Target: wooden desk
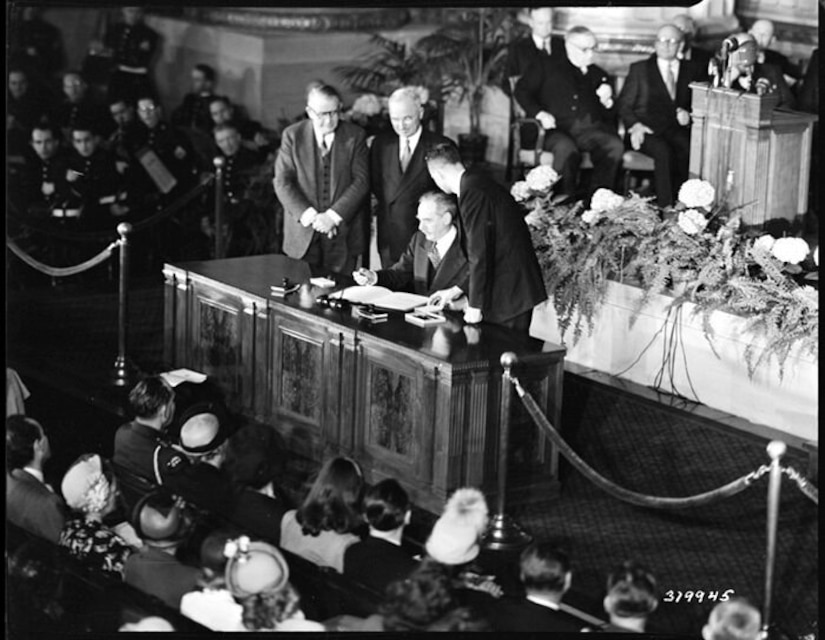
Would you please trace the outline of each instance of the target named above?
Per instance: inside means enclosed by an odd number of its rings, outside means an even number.
[[[493,325],[466,326],[458,316],[439,326],[423,328],[405,322],[402,314],[391,313],[388,321],[373,325],[355,318],[351,309],[331,309],[317,305],[316,296],[329,292],[306,283],[283,300],[270,295],[270,285],[295,276],[304,265],[279,254],[165,265],[164,359],[175,367],[186,367],[211,375],[225,389],[230,408],[275,426],[284,436],[290,449],[319,462],[330,455],[352,455],[363,465],[369,483],[393,476],[403,483],[417,505],[439,513],[448,494],[460,486],[471,485],[484,489],[492,508],[496,482],[501,376],[500,355],[506,351],[515,351],[520,361],[514,373],[534,395],[553,424],[560,427],[564,348]],[[514,394],[511,410],[511,477],[518,482],[541,485],[545,497],[557,492],[557,452],[538,431]]]

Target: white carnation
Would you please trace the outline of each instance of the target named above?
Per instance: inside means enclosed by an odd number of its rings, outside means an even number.
[[[382,109],[380,98],[374,94],[363,94],[356,99],[352,107],[352,112],[362,114],[366,116],[373,116],[381,113]]]
[[[777,240],[772,236],[767,234],[762,236],[755,240],[753,245],[754,249],[762,250],[767,253],[771,251],[774,244]]]
[[[808,243],[804,240],[800,238],[781,238],[776,240],[771,249],[771,254],[780,261],[791,264],[798,264],[806,258],[810,251]]]
[[[600,212],[594,209],[590,209],[586,211],[581,215],[582,221],[590,225],[595,224],[599,220],[600,216]]]
[[[526,181],[517,181],[511,186],[510,193],[514,199],[518,202],[522,202],[531,196],[530,189]]]
[[[624,197],[606,188],[599,188],[593,195],[591,199],[591,209],[595,211],[609,212],[620,206],[624,201]]]
[[[709,209],[713,203],[715,198],[715,189],[709,182],[699,179],[689,179],[681,186],[677,199],[689,208],[702,208]]]
[[[704,215],[700,212],[694,209],[689,209],[679,213],[678,222],[679,227],[688,235],[695,235],[703,231],[707,225],[707,221]]]
[[[531,190],[538,192],[544,192],[549,191],[552,187],[559,179],[558,173],[549,165],[541,165],[532,169],[525,177],[526,183]]]

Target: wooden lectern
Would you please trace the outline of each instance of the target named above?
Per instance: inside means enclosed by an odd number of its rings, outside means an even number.
[[[791,221],[807,211],[813,123],[818,119],[816,115],[775,109],[778,97],[774,95],[761,96],[721,87],[715,88],[706,83],[692,83],[692,125],[690,155],[690,177],[706,179],[715,186],[719,194],[728,191],[728,201],[731,207],[742,206],[740,211],[743,224],[760,226],[770,219],[783,218]]]

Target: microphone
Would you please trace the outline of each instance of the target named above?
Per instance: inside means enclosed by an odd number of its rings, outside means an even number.
[[[734,36],[730,36],[723,41],[722,46],[722,51],[730,53],[738,49],[741,43]]]

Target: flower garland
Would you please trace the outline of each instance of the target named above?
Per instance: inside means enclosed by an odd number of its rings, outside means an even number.
[[[785,361],[793,348],[818,358],[818,290],[796,283],[804,275],[803,266],[818,269],[818,246],[813,254],[805,239],[760,237],[742,231],[736,210],[730,211],[709,182],[692,178],[681,186],[676,206],[662,209],[634,193],[626,198],[606,189],[596,190],[586,211],[581,203],[557,206],[552,203],[552,187],[559,178],[551,168],[541,166],[529,171],[524,181],[513,184],[511,194],[528,212],[526,218],[563,339],[571,328],[573,344],[579,340],[585,328],[592,333],[595,315],[605,300],[609,279],[637,284],[643,291],[636,314],[650,301],[652,295],[665,292],[675,296],[670,308],[677,308],[689,301],[695,305],[693,315],[701,315],[706,339],[713,350],[713,331],[710,321],[713,311],[720,310],[748,317],[747,331],[763,338],[761,349],[753,340],[744,351],[750,377],[759,365],[775,357],[782,379]]]

